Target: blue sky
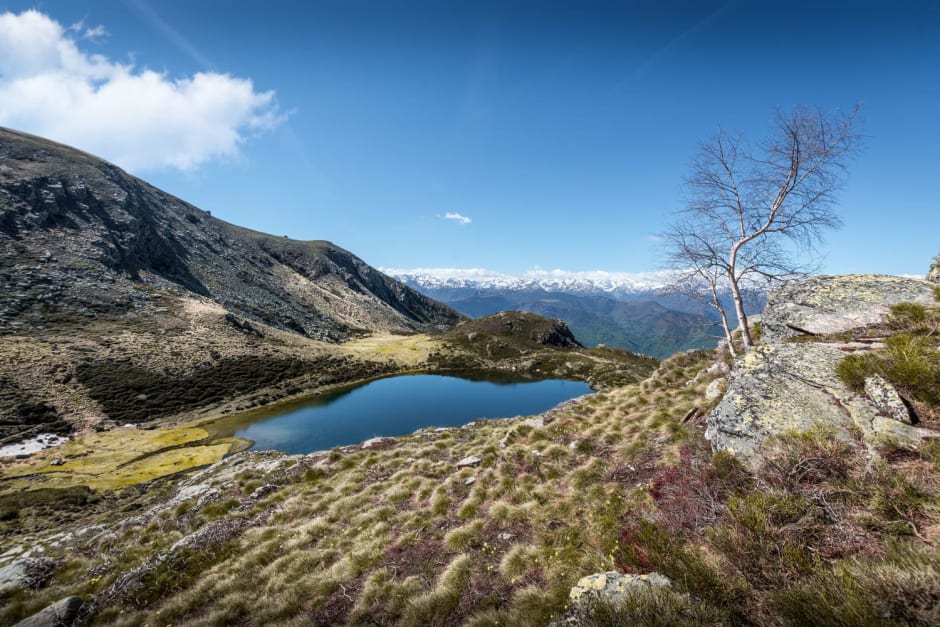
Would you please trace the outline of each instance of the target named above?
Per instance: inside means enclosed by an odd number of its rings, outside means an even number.
[[[96,2],[36,0],[0,4],[9,14],[0,38],[0,123],[51,136],[112,159],[168,191],[235,224],[300,239],[329,239],[380,267],[482,267],[515,274],[537,267],[571,270],[646,271],[657,268],[655,235],[683,203],[681,182],[700,141],[723,127],[757,137],[767,130],[776,107],[850,108],[861,101],[865,150],[853,164],[838,206],[846,226],[826,239],[825,272],[923,273],[940,244],[940,3],[930,2],[443,2],[349,1],[267,2],[144,0]],[[30,29],[41,30],[61,52],[63,40],[72,56],[51,70],[43,54],[17,52],[39,40]],[[56,93],[66,81],[40,81],[34,76],[48,70],[49,76],[82,75],[65,96]],[[45,22],[16,20],[29,8],[61,28],[57,35]]]

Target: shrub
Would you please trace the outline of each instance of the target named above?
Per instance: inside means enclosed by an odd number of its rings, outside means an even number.
[[[935,405],[940,403],[940,354],[932,344],[930,338],[909,333],[900,333],[885,340],[885,350],[872,353],[847,355],[837,366],[836,372],[840,379],[853,389],[860,392],[863,388],[865,379],[874,374],[879,374],[896,386],[918,400]]]
[[[899,303],[891,306],[888,321],[889,326],[896,329],[903,330],[912,330],[923,326],[928,321],[928,313],[924,305],[917,303]]]
[[[728,509],[727,522],[709,529],[708,537],[712,545],[722,553],[752,585],[763,590],[776,588],[809,573],[814,566],[808,547],[817,544],[816,513],[809,499],[775,490],[767,492],[755,491],[743,497],[730,497],[727,504]]]

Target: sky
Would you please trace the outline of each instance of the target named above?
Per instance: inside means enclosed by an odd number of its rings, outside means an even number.
[[[483,268],[515,275],[535,270],[647,272],[661,265],[657,237],[688,199],[682,184],[700,144],[722,128],[756,140],[768,132],[776,110],[805,105],[827,111],[848,110],[860,102],[864,150],[852,163],[836,208],[845,226],[825,238],[822,271],[924,274],[940,243],[940,3],[847,1],[527,2],[354,0],[332,1],[6,0],[0,3],[0,125],[39,134],[97,154],[222,219],[248,228],[298,239],[328,239],[381,268]]]

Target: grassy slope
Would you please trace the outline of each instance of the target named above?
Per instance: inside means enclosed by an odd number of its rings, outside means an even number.
[[[89,621],[105,624],[229,624],[233,623],[450,625],[543,624],[565,612],[567,590],[582,575],[603,570],[658,571],[673,579],[674,590],[621,608],[599,606],[585,624],[901,624],[935,624],[940,616],[940,561],[935,548],[940,539],[940,447],[930,441],[917,450],[885,446],[874,458],[861,443],[832,440],[824,430],[783,436],[770,443],[758,467],[748,470],[727,454],[712,455],[697,420],[682,422],[693,406],[708,410],[702,395],[709,379],[686,383],[711,360],[702,352],[674,356],[642,383],[612,388],[557,410],[546,428],[533,428],[518,421],[485,421],[468,428],[424,432],[386,442],[376,450],[347,449],[297,458],[248,454],[240,465],[221,464],[192,480],[215,486],[219,493],[200,504],[198,497],[172,502],[173,484],[154,484],[148,507],[140,508],[140,492],[129,491],[127,499],[138,508],[127,522],[57,549],[62,564],[48,587],[15,595],[0,609],[0,622],[13,621],[67,594],[78,593],[95,602]],[[198,548],[168,548],[193,532],[200,534]],[[470,454],[482,458],[478,468],[456,469],[455,462]],[[98,512],[98,520],[125,518],[127,514]]]
[[[478,615],[540,619],[561,611],[568,588],[583,572],[613,567],[627,480],[642,481],[649,465],[669,455],[670,445],[651,458],[643,445],[655,436],[668,443],[682,434],[677,422],[695,395],[694,388],[679,389],[680,404],[648,383],[603,392],[557,412],[556,420],[541,430],[510,421],[485,421],[467,429],[427,432],[399,439],[383,450],[352,450],[290,461],[290,467],[267,473],[249,463],[231,479],[219,483],[223,491],[211,504],[196,508],[195,500],[138,518],[63,554],[65,564],[49,588],[16,597],[4,609],[0,620],[12,620],[69,591],[102,598],[98,621],[103,623],[151,621],[221,624],[243,619],[254,622],[364,620],[433,624],[437,613],[449,624]],[[220,548],[178,558],[174,580],[148,579],[147,591],[126,596],[111,593],[116,576],[155,557],[186,534],[204,527],[228,508],[227,518],[248,519],[267,511],[266,520]],[[455,461],[472,453],[483,458],[479,468],[456,470]],[[278,488],[257,503],[246,496],[267,483]],[[661,379],[677,382],[689,373],[667,371]],[[153,492],[154,502],[166,501],[168,494],[159,484]],[[498,444],[511,431],[506,448]],[[250,503],[242,510],[234,509],[239,502]]]

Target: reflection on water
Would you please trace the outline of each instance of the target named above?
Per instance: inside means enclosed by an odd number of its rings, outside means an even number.
[[[445,427],[462,425],[478,418],[497,418],[540,413],[563,401],[591,392],[587,383],[562,380],[523,382],[505,377],[494,381],[491,377],[470,379],[436,375],[409,375],[376,380],[361,386],[324,394],[294,403],[226,418],[212,425],[211,430],[218,435],[233,435],[255,441],[253,449],[273,449],[291,453],[306,453],[359,442],[372,437],[404,435],[427,426]]]

